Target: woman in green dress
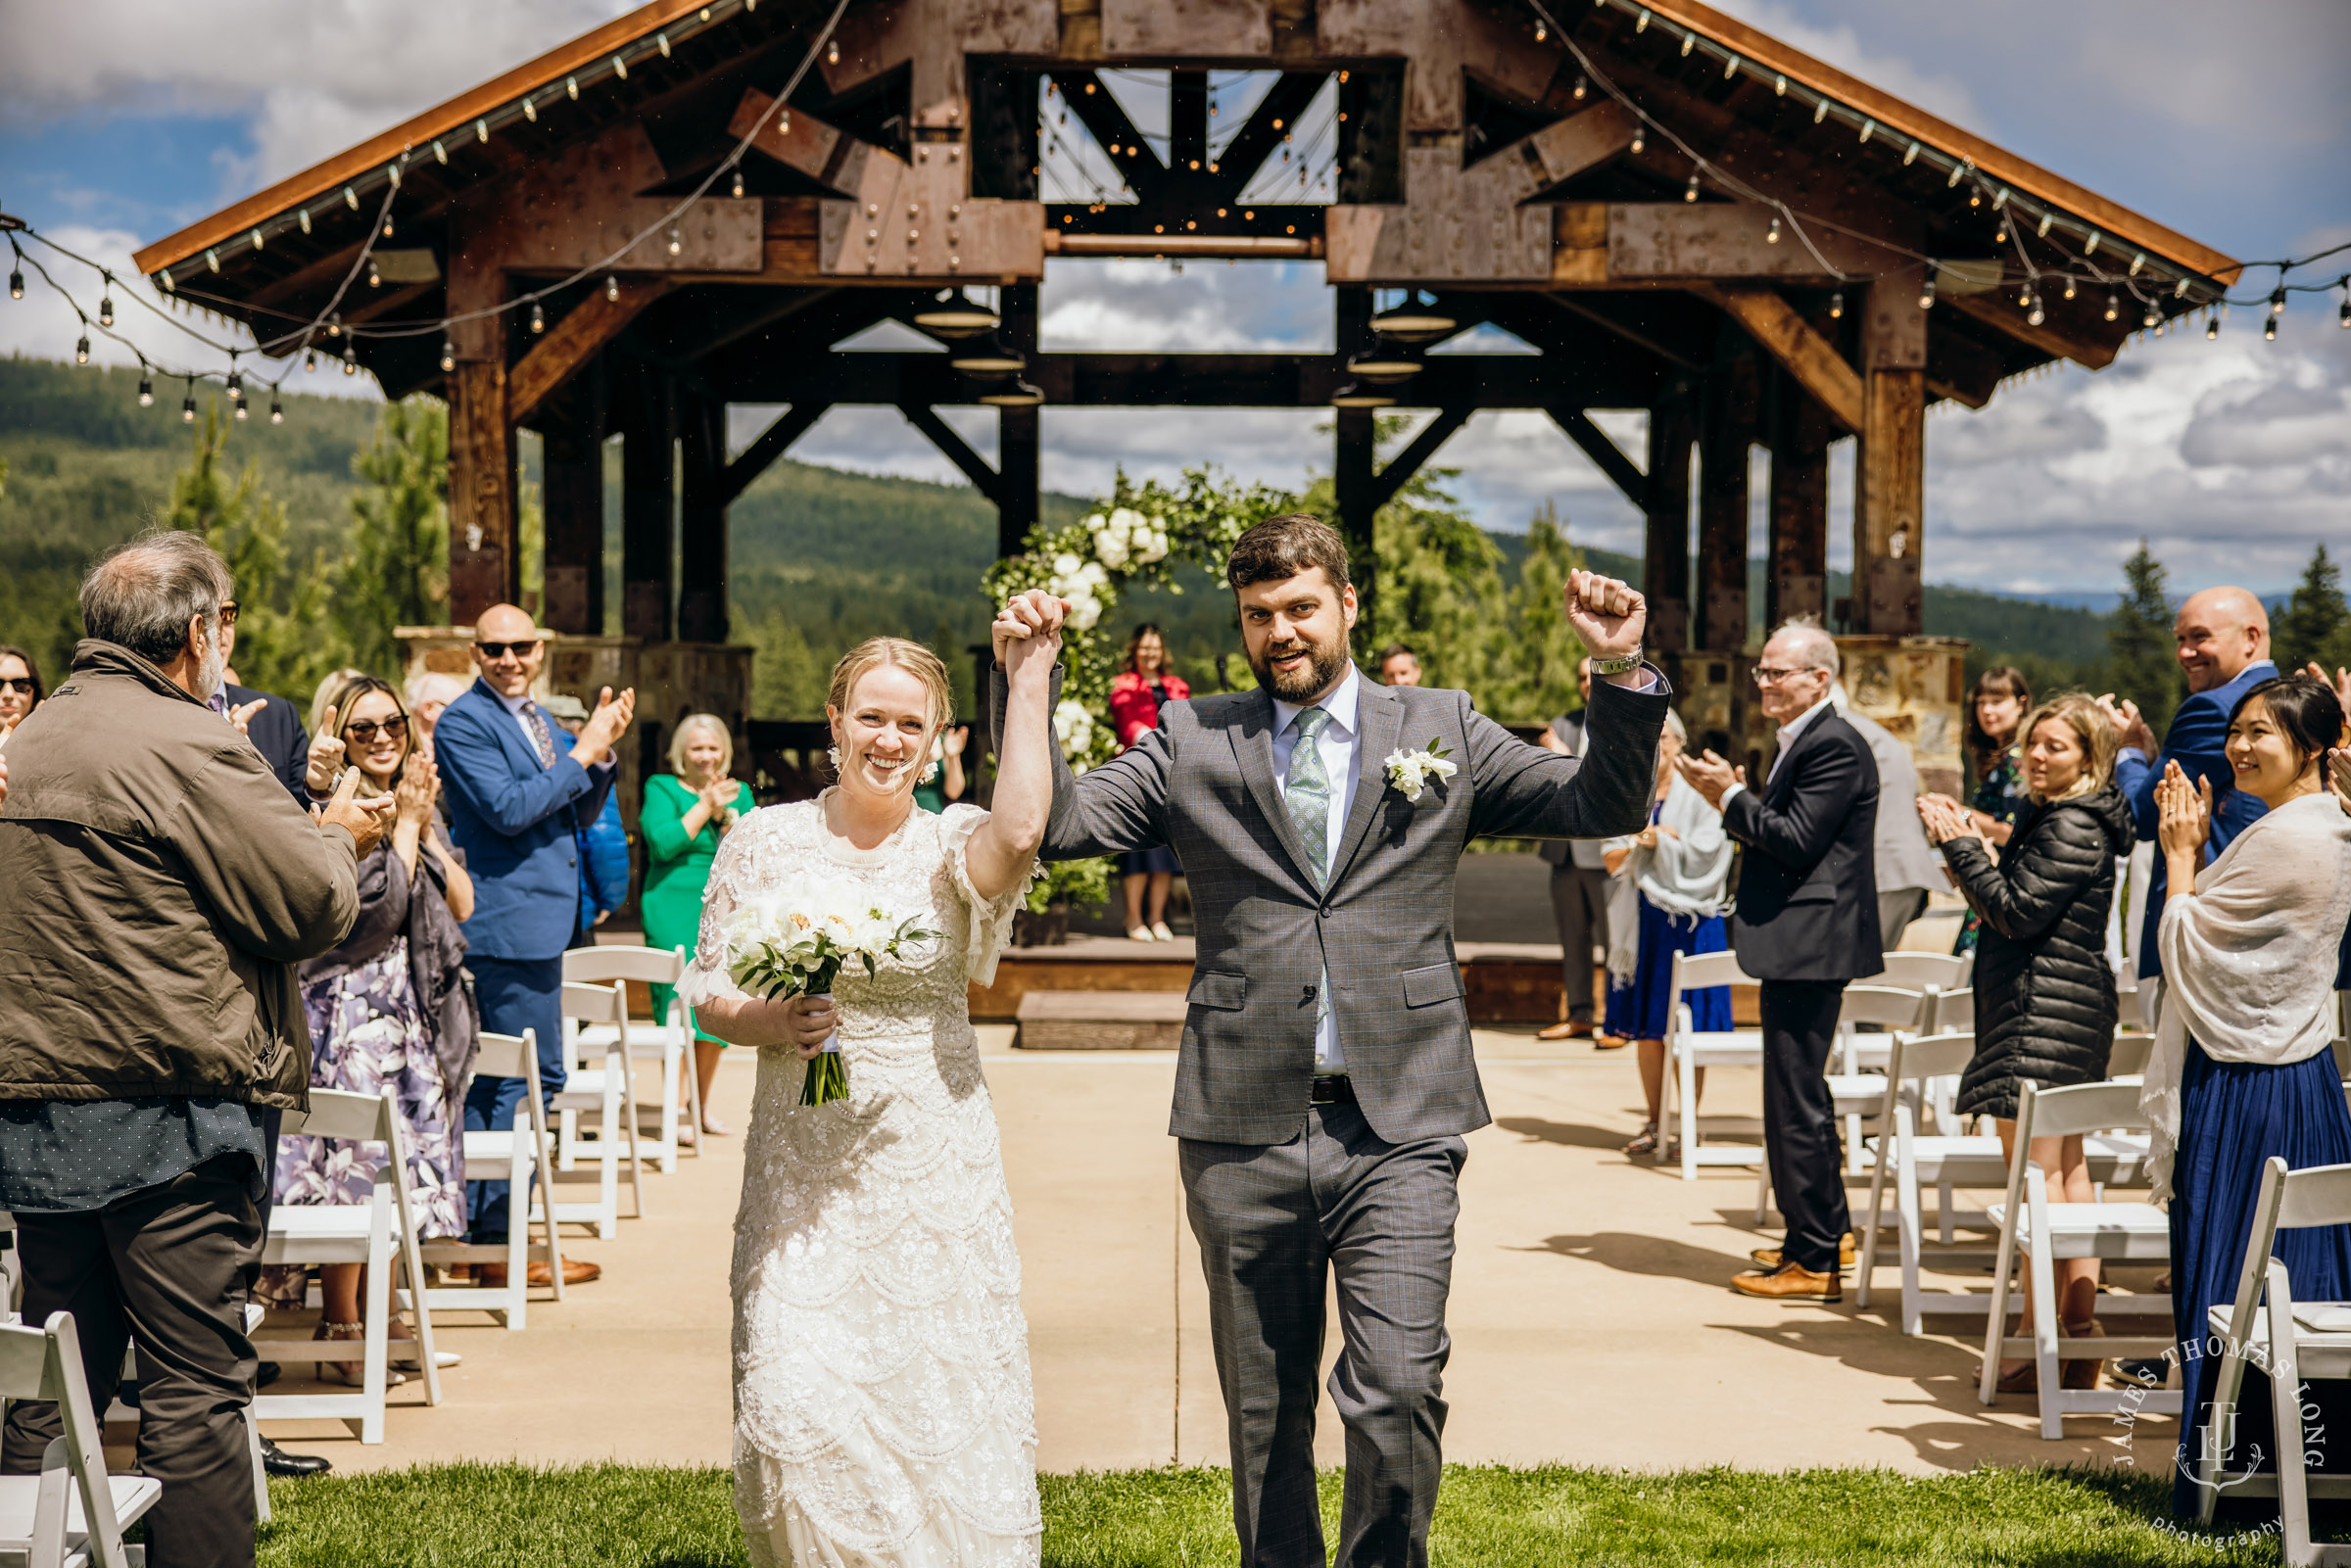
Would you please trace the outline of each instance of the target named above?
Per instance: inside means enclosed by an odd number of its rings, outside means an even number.
[[[726,724],[713,714],[696,713],[679,723],[667,753],[673,772],[648,780],[640,822],[648,855],[641,909],[648,946],[692,951],[697,942],[706,882],[721,839],[755,803],[749,786],[731,776],[732,742]],[[729,1130],[709,1117],[707,1102],[723,1043],[694,1026],[699,1102],[696,1118],[702,1131],[723,1136]],[[655,1016],[666,1017],[672,995],[670,987],[653,986]]]
[[[2034,703],[2030,687],[2023,673],[2010,665],[1987,668],[1978,678],[1968,700],[1967,750],[1978,778],[1968,810],[1973,832],[1993,849],[2006,846],[2012,828],[2029,802],[2022,775],[2018,727]],[[1953,952],[1963,956],[1975,951],[1980,927],[1980,916],[1971,908],[1965,913]]]

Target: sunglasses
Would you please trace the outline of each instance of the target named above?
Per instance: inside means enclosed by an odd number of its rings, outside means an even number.
[[[240,612],[240,603],[233,599],[222,602],[218,611],[220,624],[224,627],[232,628],[236,625]]]
[[[21,694],[33,695],[37,689],[35,681],[31,677],[16,678],[0,677],[0,689],[9,689]]]
[[[476,641],[472,646],[486,660],[495,660],[505,656],[509,651],[518,658],[527,657],[539,648],[541,641],[535,639],[526,641]]]
[[[387,739],[400,740],[407,736],[408,730],[408,718],[396,716],[382,722],[381,726],[371,721],[355,721],[343,726],[344,735],[362,745],[371,744],[380,730]]]

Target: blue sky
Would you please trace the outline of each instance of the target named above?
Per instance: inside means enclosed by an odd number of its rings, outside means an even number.
[[[1722,9],[2198,239],[2242,259],[2300,256],[2351,237],[2351,6],[2340,0],[1725,0]],[[623,10],[611,0],[77,0],[71,6],[0,6],[0,206],[126,271],[128,251]],[[2135,342],[2103,373],[2059,369],[2009,383],[1982,413],[1946,407],[1930,416],[1927,566],[1931,579],[2006,590],[2103,590],[2142,533],[2185,585],[2235,577],[2262,591],[2286,587],[2320,539],[2351,548],[2351,334],[2334,327],[2335,297],[2296,296],[2277,344],[2262,343],[2255,311],[2234,311],[2218,345],[2193,332]],[[1327,348],[1328,308],[1317,267],[1054,263],[1044,293],[1049,346],[1152,349]],[[1046,410],[1046,483],[1082,494],[1103,489],[1118,466],[1164,473],[1208,458],[1245,477],[1294,484],[1326,458],[1314,412]],[[1539,415],[1485,413],[1453,439],[1438,460],[1463,469],[1455,485],[1489,527],[1517,528],[1540,502],[1555,500],[1578,538],[1618,548],[1637,546],[1637,519],[1598,473]],[[948,465],[893,411],[840,409],[808,435],[794,455],[864,468],[949,478]],[[0,348],[60,357],[72,353],[73,317],[36,293],[18,305],[0,299]],[[159,358],[210,357],[150,316],[137,337]],[[992,415],[950,416],[984,451],[992,447]],[[1849,462],[1840,462],[1832,505],[1849,507]],[[1605,421],[1637,451],[1639,416]],[[1843,520],[1833,523],[1833,560],[1849,553]],[[2350,256],[2310,270],[2314,279],[2351,269]]]

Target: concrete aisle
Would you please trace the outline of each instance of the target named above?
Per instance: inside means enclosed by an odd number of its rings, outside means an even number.
[[[1751,1172],[1716,1168],[1696,1184],[1614,1152],[1637,1129],[1639,1094],[1631,1056],[1480,1030],[1477,1043],[1497,1124],[1471,1136],[1451,1315],[1449,1458],[1635,1466],[1876,1464],[1920,1473],[1996,1462],[2169,1465],[2175,1423],[2073,1418],[2066,1442],[2040,1443],[2027,1399],[2010,1398],[1989,1412],[1974,1401],[1969,1319],[1929,1319],[1941,1335],[1906,1340],[1889,1325],[1899,1283],[1889,1267],[1871,1308],[1768,1306],[1732,1296],[1724,1285],[1753,1245]],[[1225,1436],[1197,1261],[1165,1131],[1174,1062],[1170,1054],[1026,1054],[1009,1050],[1010,1028],[984,1028],[1024,1260],[1043,1468],[1060,1471],[1226,1459]],[[355,1470],[467,1457],[726,1464],[729,1456],[729,1320],[726,1282],[742,1140],[726,1138],[675,1175],[648,1178],[649,1218],[624,1221],[616,1241],[572,1243],[607,1272],[561,1305],[534,1305],[529,1330],[509,1335],[481,1314],[441,1314],[443,1344],[467,1355],[431,1410],[414,1383],[395,1391],[387,1444],[365,1449],[325,1423],[273,1423],[272,1436]],[[719,1114],[739,1128],[746,1118],[752,1062],[731,1050],[715,1090]],[[1709,1110],[1756,1114],[1756,1075],[1721,1071],[1708,1086]],[[1317,1449],[1337,1463],[1341,1434],[1325,1400]]]

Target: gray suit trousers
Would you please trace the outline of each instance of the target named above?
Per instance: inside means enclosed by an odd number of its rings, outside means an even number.
[[[1428,1532],[1441,1476],[1442,1372],[1451,1351],[1445,1321],[1464,1142],[1453,1135],[1391,1145],[1374,1134],[1355,1105],[1311,1106],[1304,1137],[1271,1147],[1180,1139],[1179,1160],[1190,1223],[1202,1251],[1218,1371],[1227,1414],[1234,1478],[1234,1513],[1243,1568],[1322,1568],[1326,1561],[1317,1499],[1313,1450],[1327,1278],[1334,1268],[1344,1347],[1327,1386],[1346,1430],[1346,1474],[1337,1568],[1426,1568]]]
[[[1590,1023],[1595,1019],[1595,946],[1607,947],[1612,942],[1607,906],[1610,878],[1605,870],[1562,864],[1552,866],[1549,887],[1559,940],[1562,946],[1563,985],[1568,1021]]]

